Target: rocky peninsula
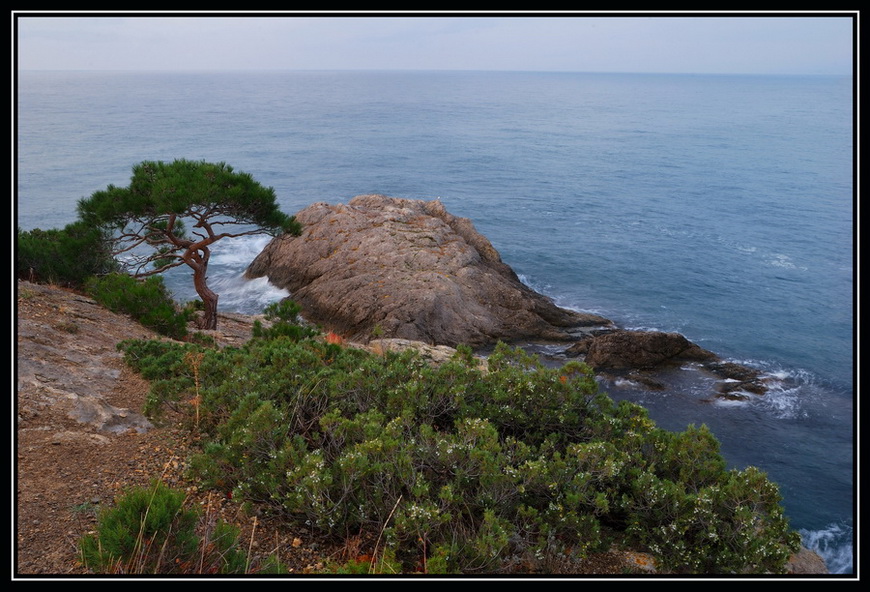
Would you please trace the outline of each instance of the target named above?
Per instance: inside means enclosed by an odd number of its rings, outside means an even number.
[[[525,285],[484,235],[477,231],[471,220],[450,214],[439,200],[424,201],[371,194],[357,196],[345,204],[315,203],[295,214],[304,227],[301,236],[281,236],[273,239],[248,267],[245,275],[250,278],[267,277],[272,284],[288,290],[307,320],[350,341],[365,342],[373,338],[391,338],[438,346],[466,345],[477,348],[501,342],[531,341],[565,343],[565,357],[579,357],[600,373],[629,377],[652,388],[659,388],[655,371],[683,363],[697,364],[720,379],[718,396],[738,398],[765,393],[765,378],[756,370],[725,361],[674,333],[623,330],[606,317],[559,308],[548,298]]]

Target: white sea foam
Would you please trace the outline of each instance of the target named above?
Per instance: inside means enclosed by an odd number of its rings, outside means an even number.
[[[729,360],[734,363],[758,370],[762,373],[767,391],[761,396],[743,391],[736,391],[745,396],[745,403],[750,403],[778,419],[795,419],[808,416],[802,400],[802,395],[810,377],[808,373],[797,370],[789,370],[763,362],[755,360]],[[735,382],[726,378],[723,382]]]
[[[853,527],[841,523],[829,524],[825,529],[812,531],[801,529],[800,532],[804,546],[816,552],[823,558],[830,573],[842,574],[853,572],[853,550],[852,545]]]
[[[804,409],[800,395],[801,391],[800,387],[792,387],[788,388],[781,385],[768,385],[768,390],[763,397],[757,397],[757,405],[761,408],[766,410],[779,419],[795,419],[807,416],[807,411]]]
[[[259,314],[265,306],[289,296],[289,292],[270,283],[267,278],[246,279],[242,274],[230,276],[223,276],[212,281],[214,291],[220,294],[220,304],[221,310],[248,314]]]
[[[795,264],[790,256],[778,253],[773,255],[766,260],[767,264],[775,267],[779,267],[787,269],[794,269],[803,271],[807,271],[807,266],[800,266]]]
[[[781,381],[793,376],[793,373],[788,371],[782,370],[771,372],[766,375]]]
[[[226,238],[215,244],[211,257],[211,263],[236,268],[246,268],[273,238],[268,235],[255,235],[242,237]]]
[[[719,407],[743,407],[749,404],[748,399],[729,399],[718,397],[714,400],[714,404]],[[746,395],[750,395],[749,393],[745,393]]]

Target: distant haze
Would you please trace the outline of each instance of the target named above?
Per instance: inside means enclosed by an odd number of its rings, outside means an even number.
[[[93,14],[20,12],[15,15],[18,69],[27,70],[157,70],[161,71],[242,70],[374,70],[399,69],[572,71],[583,72],[645,72],[735,74],[851,74],[853,59],[853,22],[857,14],[846,13],[722,14],[636,13],[601,16],[588,13],[553,16],[502,13],[396,16],[383,13],[368,13],[309,16],[299,13],[165,13],[155,14],[119,13]]]

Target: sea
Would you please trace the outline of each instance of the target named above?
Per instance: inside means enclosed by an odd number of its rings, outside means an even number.
[[[282,210],[290,215],[315,202],[342,203],[365,193],[441,201],[451,213],[471,219],[523,281],[563,307],[600,314],[627,328],[675,331],[724,358],[758,368],[772,378],[771,392],[739,401],[716,400],[710,380],[692,367],[682,368],[665,391],[647,391],[628,381],[601,381],[610,396],[642,403],[659,426],[673,431],[704,423],[714,432],[730,468],[757,466],[778,484],[791,525],[836,574],[855,574],[857,500],[856,224],[854,80],[848,76],[703,75],[442,71],[135,72],[19,71],[15,81],[15,223],[21,230],[60,228],[76,219],[76,201],[110,185],[127,186],[134,165],[142,161],[185,159],[225,162],[275,190]],[[263,280],[246,281],[241,273],[268,241],[268,236],[222,241],[215,248],[208,278],[223,311],[254,313],[289,294]],[[180,301],[195,298],[189,272],[179,270],[165,278]],[[560,349],[541,345],[540,354],[558,363]]]

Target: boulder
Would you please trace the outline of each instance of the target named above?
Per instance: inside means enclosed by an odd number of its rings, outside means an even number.
[[[591,335],[577,342],[565,350],[565,354],[570,357],[583,356],[586,363],[599,373],[612,373],[645,385],[658,391],[664,387],[651,373],[672,366],[690,362],[698,363],[702,368],[721,380],[717,386],[717,397],[740,400],[752,395],[762,395],[768,391],[768,378],[760,371],[737,363],[724,361],[715,354],[693,343],[679,333],[651,331],[614,330]]]
[[[829,572],[825,563],[821,556],[817,553],[805,547],[801,547],[799,551],[791,556],[786,565],[786,570],[787,574],[795,575],[818,574],[828,574]]]
[[[719,387],[720,396],[733,399],[745,399],[748,393],[757,395],[764,394],[768,389],[764,375],[758,370],[736,363],[716,360],[704,365],[707,370],[723,380]]]
[[[458,350],[452,347],[444,345],[431,345],[420,342],[403,339],[388,338],[386,339],[374,339],[363,345],[353,345],[379,355],[389,352],[402,352],[411,349],[418,353],[423,360],[433,366],[439,366],[457,357]],[[486,367],[486,358],[476,357],[477,365],[482,369]]]
[[[470,220],[450,214],[439,200],[428,201],[394,198],[381,195],[361,195],[344,204],[315,203],[295,215],[304,227],[300,237],[282,236],[271,241],[246,270],[247,278],[266,277],[276,286],[287,289],[300,306],[304,319],[352,340],[366,341],[373,335],[411,340],[437,345],[479,347],[499,341],[527,339],[562,341],[573,340],[572,328],[613,325],[601,316],[565,310],[523,284],[486,237],[478,232]]]
[[[618,330],[588,338],[569,348],[568,353],[574,355],[585,354],[585,362],[596,370],[646,370],[653,369],[669,364],[680,364],[688,361],[705,362],[716,360],[717,356],[691,342],[681,334],[669,332]]]

